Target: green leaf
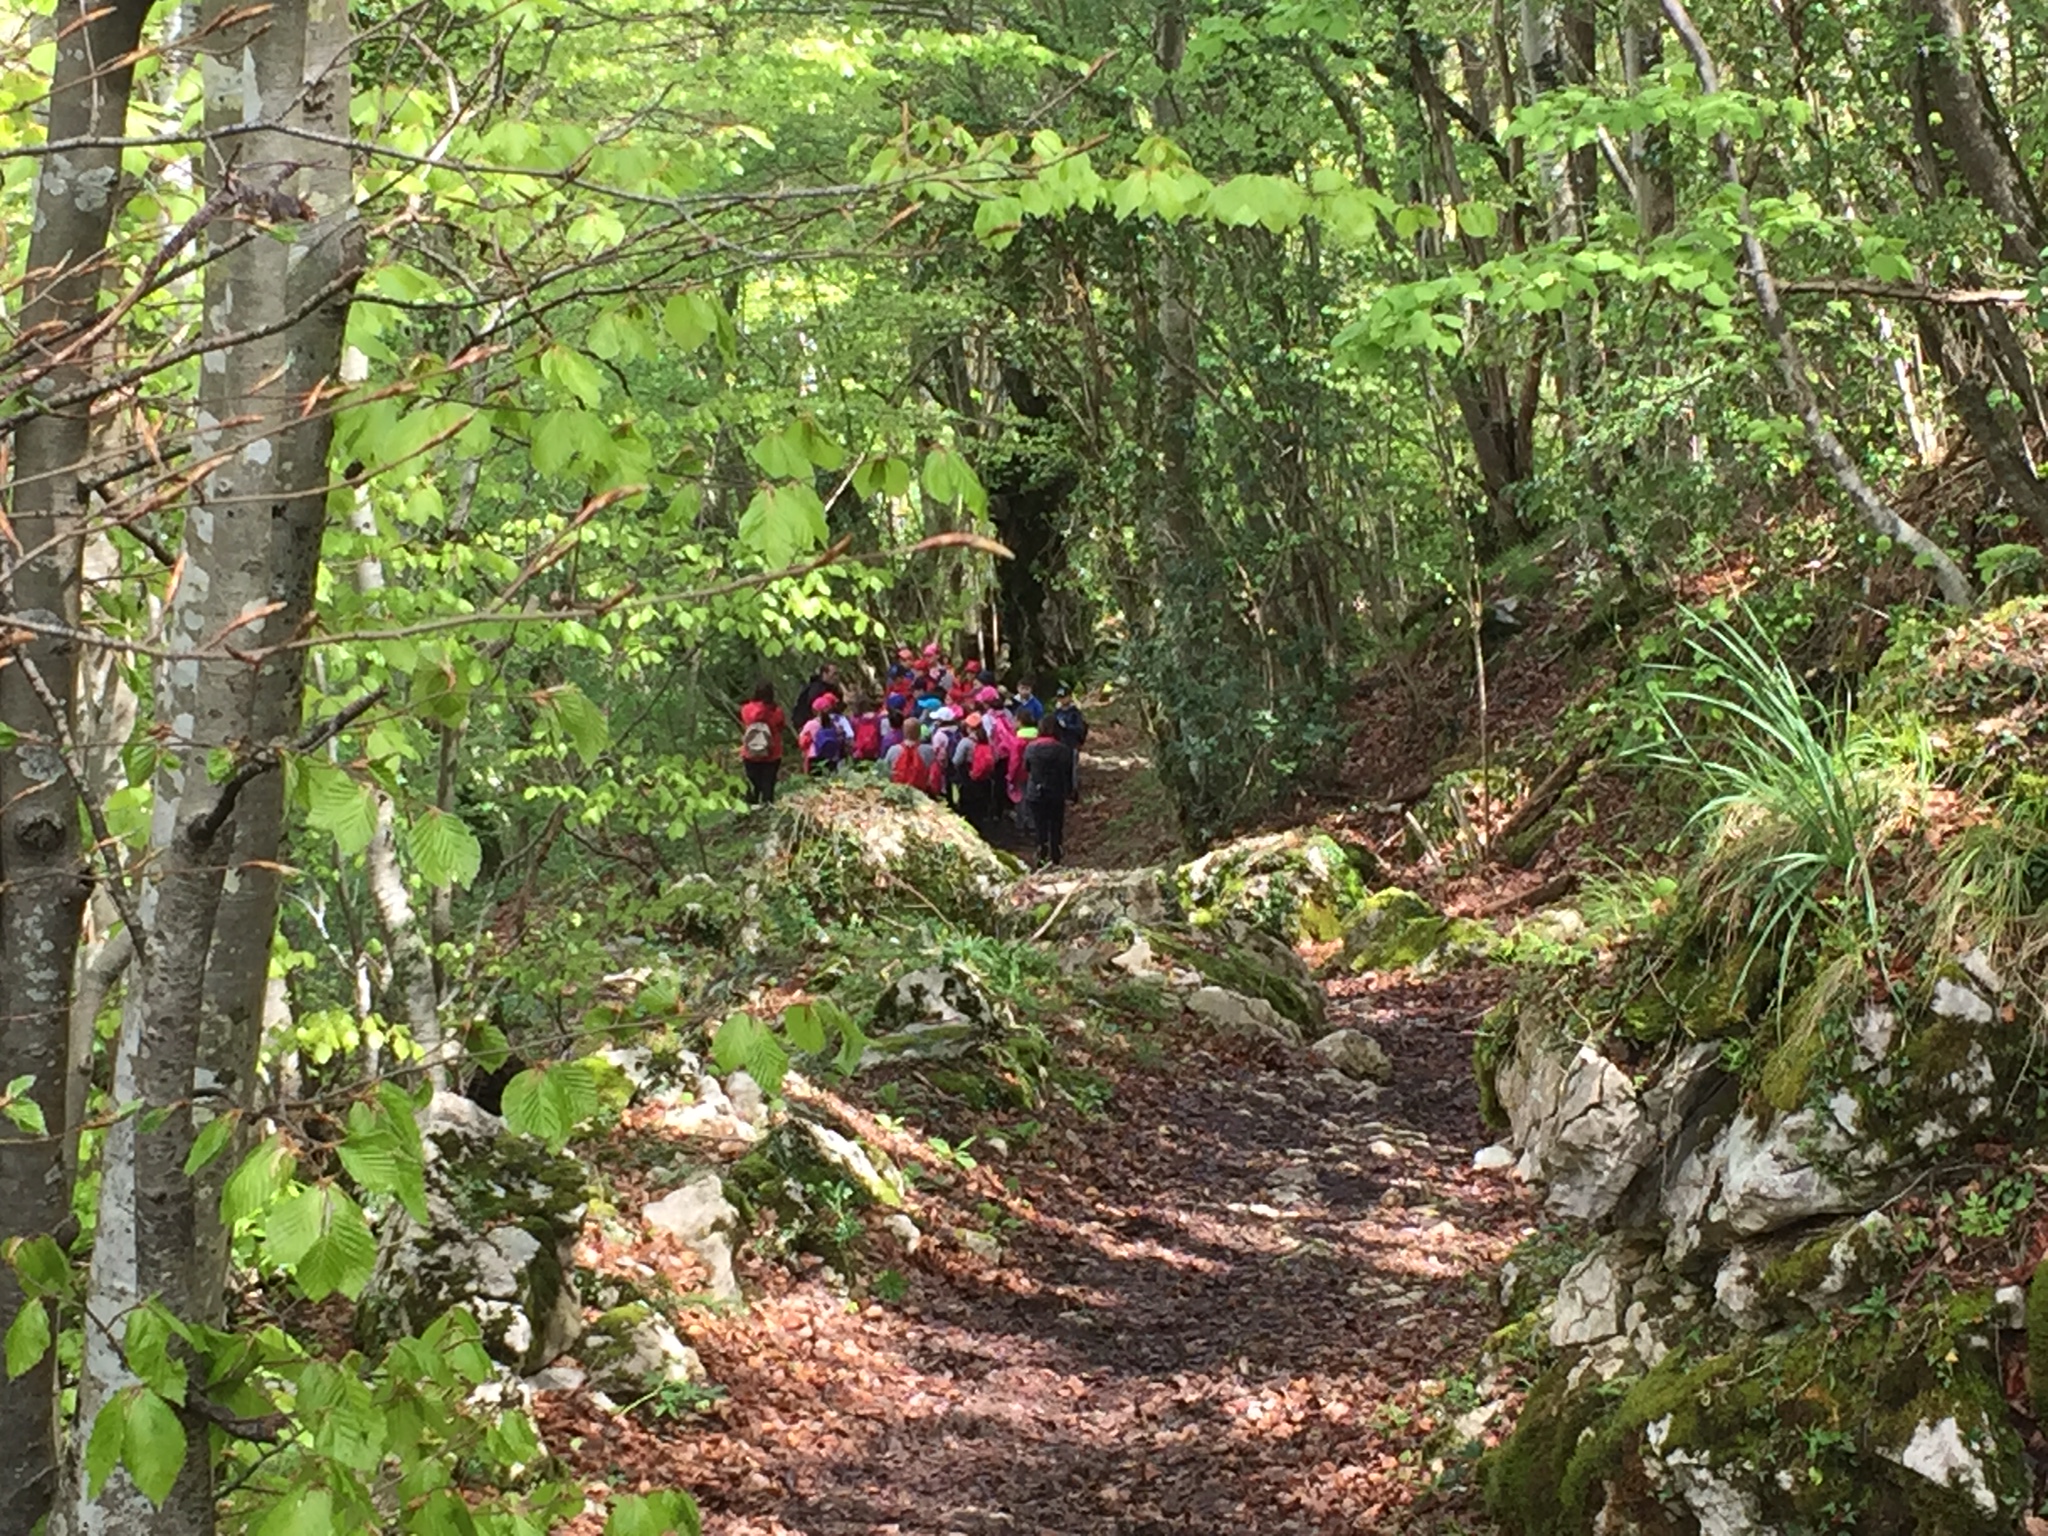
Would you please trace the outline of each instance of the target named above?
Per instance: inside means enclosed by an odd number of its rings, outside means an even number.
[[[455,886],[466,890],[477,879],[483,851],[480,842],[459,816],[430,806],[410,825],[406,844],[423,879],[436,888]]]
[[[983,202],[977,210],[973,228],[974,236],[996,250],[1003,250],[1012,242],[1022,227],[1024,208],[1020,199],[1013,196],[999,196]]]
[[[725,318],[723,309],[715,297],[699,289],[670,297],[663,309],[663,328],[674,342],[685,351],[694,351],[719,332]]]
[[[722,1021],[712,1038],[711,1053],[714,1063],[723,1072],[732,1072],[744,1068],[753,1053],[755,1036],[760,1032],[760,1024],[749,1015],[735,1012]]]
[[[807,1054],[823,1052],[826,1044],[826,1030],[815,1009],[809,1004],[797,1004],[786,1009],[782,1016],[782,1026],[785,1034],[795,1048]]]
[[[35,1297],[69,1296],[73,1287],[72,1267],[59,1244],[48,1235],[38,1235],[13,1244],[7,1256],[25,1295]]]
[[[986,493],[978,478],[962,456],[950,448],[935,448],[927,455],[923,469],[922,480],[926,493],[939,501],[949,503],[962,502],[973,512],[980,513],[986,510]]]
[[[157,1306],[147,1305],[130,1312],[123,1331],[122,1352],[129,1369],[145,1386],[172,1402],[182,1403],[185,1399],[187,1373],[185,1364],[168,1356],[172,1333],[168,1316]]]
[[[376,808],[372,791],[338,766],[322,759],[309,757],[300,759],[299,779],[307,799],[309,826],[333,836],[343,858],[359,854],[367,847],[376,828]]]
[[[787,565],[800,553],[823,544],[828,533],[822,500],[808,483],[795,482],[759,490],[739,520],[738,535],[771,566]]]
[[[173,1409],[158,1394],[141,1388],[130,1397],[124,1417],[121,1459],[135,1485],[152,1503],[161,1507],[176,1481],[184,1463],[187,1446],[186,1431]]]
[[[506,1124],[517,1132],[534,1136],[554,1150],[561,1150],[581,1124],[597,1114],[602,1104],[594,1074],[577,1062],[566,1062],[520,1072],[504,1088],[500,1104]]]
[[[257,1528],[257,1536],[330,1536],[336,1529],[333,1495],[327,1488],[299,1484],[283,1491]]]
[[[126,1406],[122,1396],[117,1394],[106,1401],[96,1415],[85,1452],[84,1463],[88,1478],[88,1493],[96,1497],[120,1460],[125,1430]]]
[[[354,1300],[368,1280],[375,1264],[376,1246],[361,1209],[345,1192],[333,1185],[310,1186],[273,1209],[266,1223],[266,1256],[275,1264],[289,1269],[308,1300],[319,1301],[337,1292]]]
[[[42,1359],[50,1346],[52,1334],[47,1305],[42,1299],[25,1297],[16,1316],[6,1331],[4,1345],[6,1373],[10,1380],[20,1377]]]
[[[221,1200],[222,1221],[230,1226],[264,1212],[283,1191],[296,1167],[296,1160],[280,1136],[273,1136],[253,1147],[224,1185]]]
[[[541,357],[540,370],[544,379],[558,389],[573,396],[587,410],[594,410],[601,404],[604,393],[604,374],[597,364],[573,349],[558,345],[548,349]]]
[[[9,1098],[0,1109],[15,1126],[29,1136],[47,1136],[47,1123],[42,1109],[34,1100],[26,1098]]]
[[[190,1177],[209,1165],[229,1144],[240,1115],[240,1109],[231,1109],[210,1120],[198,1130],[183,1167],[184,1175]]]
[[[537,701],[546,712],[551,726],[567,743],[586,767],[593,765],[610,743],[608,723],[602,709],[574,684],[565,684],[546,691]]]
[[[789,427],[762,436],[750,451],[750,455],[764,474],[777,479],[793,479],[809,476],[812,467],[797,426],[793,424]]]
[[[1491,239],[1497,231],[1499,222],[1499,212],[1491,203],[1474,200],[1458,207],[1457,215],[1460,231],[1480,239]]]
[[[625,1495],[616,1499],[606,1522],[604,1536],[701,1536],[701,1519],[695,1500],[687,1493],[677,1489],[650,1494]]]

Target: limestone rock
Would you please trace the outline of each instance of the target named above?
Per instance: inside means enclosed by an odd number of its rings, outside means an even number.
[[[1549,1335],[1553,1347],[1561,1349],[1592,1344],[1617,1336],[1622,1332],[1623,1280],[1613,1254],[1604,1248],[1585,1256],[1568,1272],[1558,1291]]]
[[[572,1251],[588,1196],[587,1175],[581,1164],[509,1131],[502,1120],[465,1098],[442,1091],[421,1112],[428,1222],[423,1225],[394,1210],[381,1235],[377,1265],[357,1309],[357,1334],[368,1348],[422,1329],[451,1306],[467,1305],[478,1318],[486,1348],[496,1359],[526,1375],[545,1365],[573,1343],[581,1326],[581,1309],[571,1277]]]
[[[643,1207],[642,1218],[652,1229],[673,1235],[696,1255],[710,1273],[707,1288],[713,1297],[722,1302],[738,1301],[741,1291],[733,1271],[733,1242],[738,1223],[738,1212],[726,1198],[720,1175],[706,1169],[658,1200]]]
[[[1969,1024],[1990,1024],[1996,1017],[1995,1008],[1975,991],[1946,977],[1937,979],[1931,1005],[1933,1012],[1940,1017],[1957,1019]]]
[[[757,814],[767,829],[762,855],[763,877],[797,893],[824,920],[899,911],[927,918],[934,911],[963,926],[992,931],[1012,882],[1022,870],[1015,860],[995,849],[943,805],[918,792],[851,776],[788,782],[774,805]]]
[[[883,1060],[949,1060],[971,1055],[1003,1034],[1010,1024],[1009,1012],[967,973],[954,966],[935,966],[904,973],[878,1001],[869,1029],[870,1041],[863,1065]]]
[[[1813,1160],[1818,1153],[1847,1151],[1846,1140],[1832,1120],[1824,1123],[1812,1109],[1760,1119],[1754,1111],[1738,1115],[1722,1143],[1717,1208],[1730,1231],[1739,1236],[1755,1236],[1785,1228],[1817,1216],[1855,1210],[1859,1199],[1841,1186]]]
[[[1123,871],[1073,870],[1041,870],[1022,879],[1012,889],[1009,900],[1016,913],[1010,929],[1059,941],[1084,936],[1099,936],[1121,927],[1154,928],[1168,923],[1173,915],[1172,872],[1157,867]]]
[[[1884,1452],[1890,1460],[1942,1488],[1958,1491],[1985,1515],[1996,1513],[1999,1504],[1986,1476],[1985,1459],[1967,1442],[1958,1419],[1951,1414],[1936,1421],[1921,1420],[1904,1446]]]
[[[1176,871],[1175,883],[1182,907],[1193,927],[1210,928],[1235,920],[1257,927],[1284,943],[1338,939],[1366,895],[1361,866],[1372,862],[1366,851],[1341,845],[1324,833],[1292,831],[1238,840],[1210,851]]]
[[[1657,1134],[1631,1078],[1588,1042],[1566,1061],[1548,1046],[1523,1041],[1495,1074],[1496,1091],[1523,1156],[1519,1168],[1525,1178],[1546,1184],[1549,1208],[1573,1219],[1597,1220],[1610,1214],[1657,1150]]]
[[[1349,1077],[1384,1084],[1392,1082],[1393,1068],[1387,1053],[1377,1040],[1357,1030],[1345,1028],[1333,1031],[1319,1039],[1311,1047],[1312,1051]]]
[[[1473,1154],[1472,1165],[1475,1171],[1490,1172],[1505,1171],[1514,1167],[1518,1160],[1518,1156],[1512,1147],[1502,1144],[1495,1144],[1480,1149]]]
[[[885,1206],[899,1206],[903,1199],[901,1176],[892,1166],[885,1174],[865,1147],[853,1139],[815,1121],[803,1121],[803,1128],[824,1163],[843,1174],[870,1199]]]
[[[578,1357],[593,1388],[619,1398],[636,1398],[667,1384],[684,1384],[706,1380],[706,1372],[696,1352],[681,1340],[667,1319],[644,1301],[635,1301],[607,1311],[591,1324],[578,1347]]]
[[[759,1134],[757,1125],[742,1113],[715,1076],[704,1074],[693,1077],[690,1087],[661,1093],[653,1101],[662,1111],[663,1128],[683,1137],[713,1141],[753,1142]]]
[[[1300,1043],[1300,1028],[1263,999],[1247,997],[1220,987],[1206,986],[1197,989],[1186,997],[1186,1009],[1209,1024],[1224,1031],[1254,1033],[1289,1043]]]

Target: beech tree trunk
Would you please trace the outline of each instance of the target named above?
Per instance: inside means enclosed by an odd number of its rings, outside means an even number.
[[[33,1138],[0,1121],[0,1238],[60,1233],[70,1221],[65,1156],[69,1001],[82,912],[89,886],[79,828],[79,792],[64,763],[79,658],[72,641],[50,636],[16,639],[0,632],[15,664],[0,668],[0,720],[13,747],[0,750],[0,1077],[32,1076],[31,1096],[43,1114],[47,1134]],[[47,155],[39,170],[18,334],[35,338],[45,389],[68,393],[87,379],[93,351],[85,336],[98,313],[120,170],[119,148],[66,148]],[[80,404],[31,420],[14,434],[10,539],[0,540],[0,607],[50,624],[76,625],[92,430],[90,407]],[[58,0],[54,18],[56,49],[46,124],[51,143],[118,137],[124,129],[133,59],[149,0]],[[25,1536],[52,1507],[59,1484],[54,1351],[0,1392],[0,1536]],[[22,1302],[10,1270],[0,1265],[0,1331],[11,1325]]]
[[[253,1074],[271,927],[244,882],[261,887],[281,832],[279,773],[256,753],[276,746],[275,727],[298,719],[298,664],[286,652],[257,663],[228,654],[299,634],[308,611],[326,496],[332,409],[304,409],[313,387],[336,372],[350,280],[359,263],[345,155],[322,156],[308,141],[243,125],[283,123],[319,102],[346,123],[346,15],[334,0],[284,0],[254,11],[229,0],[210,0],[202,17],[206,143],[201,169],[238,213],[209,225],[202,337],[274,330],[204,356],[195,453],[212,466],[195,487],[182,538],[183,575],[166,619],[165,645],[184,656],[159,665],[154,706],[160,753],[146,881],[136,900],[142,930],[115,1057],[115,1095],[154,1112],[120,1120],[105,1141],[100,1222],[90,1268],[80,1413],[84,1424],[128,1378],[117,1348],[130,1309],[153,1296],[183,1318],[212,1319],[220,1308],[224,1252],[203,1186],[182,1172],[198,1122],[242,1103]],[[81,1536],[205,1536],[215,1514],[210,1448],[204,1420],[190,1416],[186,1463],[162,1507],[153,1507],[118,1471],[95,1498],[77,1478],[76,1527]],[[252,217],[279,224],[295,238],[238,240]],[[225,749],[239,765],[225,778],[209,772],[209,756]],[[332,297],[294,325],[285,318],[323,291]],[[219,1027],[209,1026],[209,998],[221,1010]],[[217,939],[227,921],[246,927]]]

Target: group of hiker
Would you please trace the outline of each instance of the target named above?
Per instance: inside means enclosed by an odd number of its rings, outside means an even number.
[[[1035,834],[1040,863],[1061,862],[1066,806],[1079,800],[1079,752],[1089,728],[1069,688],[1058,688],[1049,707],[1026,680],[1005,688],[989,678],[975,657],[951,664],[936,643],[921,649],[901,645],[887,668],[882,697],[850,702],[836,663],[823,663],[800,692],[789,716],[780,708],[772,682],[763,680],[740,710],[741,756],[750,805],[773,804],[792,718],[798,755],[807,776],[867,771],[946,802],[991,842],[1007,821]]]

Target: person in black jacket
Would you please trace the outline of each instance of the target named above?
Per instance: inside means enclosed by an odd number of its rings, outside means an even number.
[[[790,718],[799,726],[811,720],[815,712],[817,698],[827,694],[842,695],[839,679],[839,670],[835,663],[826,661],[817,668],[798,695]]]
[[[1055,696],[1054,708],[1047,718],[1048,733],[1063,741],[1072,751],[1072,801],[1077,804],[1080,798],[1078,769],[1080,750],[1088,737],[1088,725],[1076,702],[1071,688],[1061,686]]]
[[[1063,829],[1067,805],[1078,797],[1075,779],[1076,753],[1058,733],[1040,735],[1027,743],[1023,755],[1025,777],[1024,800],[1036,834],[1039,863],[1057,865],[1063,860]]]

